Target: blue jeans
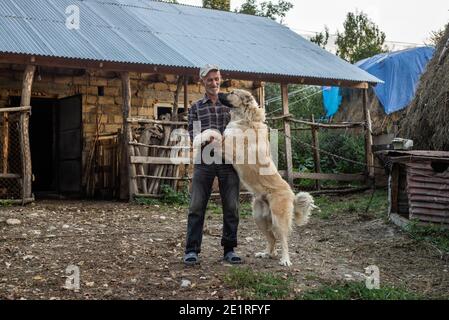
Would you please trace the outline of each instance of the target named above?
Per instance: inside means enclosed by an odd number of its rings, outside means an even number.
[[[192,185],[191,199],[188,216],[186,247],[185,253],[193,252],[200,253],[201,249],[204,222],[207,205],[212,191],[212,187],[215,177],[218,177],[219,187],[223,210],[223,229],[221,245],[226,248],[233,248],[237,246],[237,235],[239,220],[239,202],[240,182],[237,174],[232,165],[222,164],[195,164]]]

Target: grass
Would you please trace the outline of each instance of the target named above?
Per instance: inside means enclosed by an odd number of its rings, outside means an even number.
[[[339,197],[331,196],[315,196],[315,202],[320,208],[322,212],[315,211],[315,214],[322,219],[329,219],[334,215],[343,214],[369,214],[375,217],[386,217],[388,205],[387,200],[387,192],[384,190],[376,190],[371,201],[371,193],[362,193]],[[365,212],[369,204],[368,213]]]
[[[298,298],[304,300],[414,300],[423,299],[422,297],[412,292],[410,292],[404,289],[391,287],[382,287],[377,290],[375,289],[371,290],[367,289],[365,283],[351,282],[332,285],[325,285],[315,290],[308,291]]]
[[[226,285],[239,290],[240,295],[245,299],[263,300],[278,299],[285,299],[291,294],[291,280],[272,273],[260,272],[256,272],[249,268],[239,268],[235,267],[230,269],[229,273],[225,277],[224,281]]]
[[[240,209],[239,207],[240,216],[243,217],[248,217],[252,215],[252,209],[251,202],[245,201],[240,203]],[[207,210],[208,211],[215,215],[221,215],[222,213],[222,205],[213,201],[210,201],[208,205]]]
[[[426,242],[430,243],[440,250],[446,254],[449,254],[449,229],[435,225],[419,225],[417,221],[413,221],[406,227],[405,231],[413,238],[418,241]]]

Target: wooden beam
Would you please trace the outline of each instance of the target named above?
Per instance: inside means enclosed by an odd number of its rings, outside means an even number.
[[[319,128],[315,126],[312,126],[312,139],[314,164],[315,168],[315,173],[321,173],[320,156],[319,148],[320,148],[318,132]],[[316,190],[320,190],[321,188],[319,181],[320,180],[316,180]],[[314,115],[312,115],[312,122],[315,123]]]
[[[150,157],[140,156],[142,157],[135,156],[131,156],[130,159],[131,164],[146,164],[167,165],[177,165],[182,164],[191,163],[191,159],[189,158],[178,158],[156,157]]]
[[[120,199],[129,199],[129,201],[132,201],[132,196],[133,192],[137,192],[137,190],[132,190],[131,186],[130,167],[129,159],[130,155],[129,150],[130,146],[128,144],[131,138],[129,128],[130,126],[127,120],[130,114],[131,104],[131,87],[129,75],[129,72],[123,72],[120,74],[122,82],[122,93],[123,103],[122,107],[123,125],[122,137],[121,141],[122,157],[120,169],[120,178],[121,183],[120,190]]]
[[[330,180],[347,182],[358,181],[364,181],[366,180],[366,176],[362,173],[358,174],[337,174],[317,173],[294,173],[293,176],[294,179],[299,179],[322,180]],[[286,171],[279,171],[280,175],[284,177],[286,176]]]
[[[367,170],[368,175],[371,180],[375,179],[374,178],[374,156],[372,148],[373,144],[372,131],[372,124],[371,119],[370,112],[367,99],[367,91],[365,88],[363,91],[363,106],[364,118],[366,123],[365,136],[365,151]]]
[[[21,153],[23,182],[22,189],[22,200],[33,198],[32,193],[32,169],[31,156],[29,132],[29,121],[30,113],[22,112],[20,116],[20,142],[22,151]],[[31,103],[32,87],[36,67],[33,65],[27,65],[23,76],[21,98],[20,107],[29,107]]]
[[[184,93],[184,112],[187,112],[189,106],[188,93],[188,77],[186,74],[184,77],[184,89],[183,87]]]
[[[287,174],[286,178],[291,187],[293,187],[293,161],[292,157],[291,136],[291,129],[289,120],[285,119],[284,120],[285,146],[285,153],[287,169]],[[281,84],[282,103],[283,107],[283,114],[285,115],[289,114],[288,95],[288,84]]]
[[[2,53],[0,56],[0,63],[17,64],[31,64],[51,67],[81,69],[94,69],[121,72],[157,73],[166,74],[181,74],[189,76],[198,77],[198,68],[188,67],[170,67],[158,65],[131,63],[113,62],[93,60],[69,58],[62,58],[43,56],[35,56],[26,54]],[[270,82],[325,86],[335,86],[359,89],[366,89],[371,85],[376,85],[376,83],[371,83],[360,81],[354,81],[320,78],[281,75],[221,70],[222,77],[229,79]]]

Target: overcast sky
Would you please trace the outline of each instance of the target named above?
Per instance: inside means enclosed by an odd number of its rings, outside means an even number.
[[[322,31],[327,24],[332,34],[337,30],[342,31],[343,25],[347,12],[357,10],[366,12],[371,19],[386,33],[388,41],[422,44],[429,38],[430,32],[440,29],[449,21],[449,0],[428,0],[424,1],[412,0],[307,0],[289,0],[294,4],[294,8],[288,13],[284,23],[293,30],[301,34],[307,34],[311,31]],[[179,0],[177,2],[201,6],[203,0]],[[232,9],[242,4],[245,0],[230,0]]]

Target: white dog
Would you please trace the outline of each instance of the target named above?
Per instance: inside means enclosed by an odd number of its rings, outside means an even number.
[[[288,247],[288,236],[291,231],[293,218],[298,226],[304,225],[308,222],[311,211],[316,208],[313,197],[308,193],[302,192],[295,195],[290,186],[279,174],[276,167],[271,158],[269,147],[268,128],[265,124],[265,110],[259,107],[253,96],[249,92],[242,90],[235,90],[231,93],[220,97],[222,102],[231,107],[231,120],[224,133],[224,151],[226,162],[231,161],[238,174],[241,181],[254,196],[253,205],[253,213],[256,223],[267,239],[267,248],[265,252],[257,253],[255,257],[266,258],[274,258],[276,254],[275,244],[277,239],[280,241],[282,250],[280,264],[284,266],[291,266]],[[199,146],[202,141],[209,141],[211,137],[220,142],[222,138],[220,133],[214,130],[205,130],[193,145]],[[236,155],[243,150],[245,154],[244,162],[238,160]],[[243,134],[244,139],[240,139],[240,143],[235,144],[234,139],[239,140]],[[254,161],[250,162],[251,154]]]

